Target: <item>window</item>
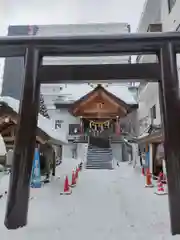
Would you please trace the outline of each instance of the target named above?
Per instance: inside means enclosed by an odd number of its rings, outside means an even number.
[[[169,12],[170,13],[176,2],[176,0],[168,0],[168,4]]]
[[[69,135],[79,135],[81,132],[80,128],[80,124],[69,124]]]
[[[151,119],[156,119],[156,105],[154,105],[150,110]]]
[[[64,121],[60,120],[55,120],[55,129],[61,128],[61,126]]]
[[[162,32],[162,24],[158,23],[154,24],[149,24],[147,32]]]

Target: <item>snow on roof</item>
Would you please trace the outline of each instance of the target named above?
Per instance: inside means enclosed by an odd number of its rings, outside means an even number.
[[[61,144],[65,144],[68,143],[67,138],[67,136],[65,132],[61,129],[55,129],[53,126],[53,121],[44,117],[40,114],[39,113],[38,120],[38,127],[43,131],[52,139],[56,141],[61,142]],[[19,100],[17,100],[11,97],[5,96],[4,97],[0,97],[0,102],[4,102],[5,103],[17,113],[19,112]]]
[[[7,153],[5,144],[2,136],[0,134],[0,156],[3,156]]]
[[[68,84],[67,87],[63,87],[63,88],[60,93],[60,96],[64,96],[63,101],[68,102],[68,101],[72,102],[76,101],[93,90],[94,88],[89,85],[86,83],[82,84]],[[125,103],[130,104],[137,104],[137,102],[134,98],[132,94],[129,90],[127,85],[113,84],[108,84],[108,86],[102,84],[103,87],[108,91],[113,94],[117,97],[125,102]]]

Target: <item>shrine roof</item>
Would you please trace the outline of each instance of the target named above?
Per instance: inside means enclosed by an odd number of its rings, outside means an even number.
[[[86,94],[73,103],[70,109],[69,110],[73,115],[78,116],[79,114],[84,116],[87,114],[89,115],[85,117],[91,116],[96,117],[94,116],[100,117],[111,116],[125,116],[138,106],[137,104],[128,104],[118,97],[110,92],[106,89],[100,84],[99,83],[96,87]],[[98,111],[98,106],[95,107],[94,104],[97,101],[103,101],[103,105],[105,100],[106,104],[105,105],[105,108],[101,113],[100,108]],[[93,112],[89,109],[93,108]],[[106,109],[106,115],[104,111],[104,110]],[[109,107],[107,102],[109,102]],[[92,107],[91,103],[92,104],[94,105]]]

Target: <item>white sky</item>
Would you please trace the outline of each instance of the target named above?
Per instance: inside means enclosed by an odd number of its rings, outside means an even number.
[[[145,0],[49,0],[0,0],[0,35],[6,35],[8,25],[13,24],[13,25],[40,24],[70,24],[104,22],[102,23],[115,22],[126,22],[130,24],[132,31],[136,31],[143,7]],[[1,79],[1,73],[0,76]]]

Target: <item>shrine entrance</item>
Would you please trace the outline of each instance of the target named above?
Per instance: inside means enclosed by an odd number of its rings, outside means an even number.
[[[69,111],[72,115],[76,117],[80,117],[80,130],[81,134],[85,134],[89,136],[98,136],[109,137],[113,135],[120,136],[123,129],[121,127],[121,122],[120,124],[121,119],[125,117],[130,113],[137,108],[137,104],[133,104],[131,105],[127,104],[123,101],[111,93],[100,84],[98,84],[93,90],[74,103]]]
[[[35,144],[38,111],[39,107],[40,89],[40,83],[47,83],[72,82],[77,83],[80,81],[86,82],[101,81],[158,81],[160,90],[160,98],[164,128],[165,148],[165,155],[168,181],[171,230],[173,235],[180,234],[180,210],[179,206],[180,198],[180,149],[179,145],[180,139],[180,115],[179,86],[176,61],[176,54],[180,52],[180,33],[175,33],[170,32],[166,33],[128,34],[127,35],[97,36],[55,37],[6,37],[0,38],[0,57],[25,56],[25,67],[24,82],[21,102],[20,107],[20,117],[17,130],[13,158],[13,166],[11,175],[5,220],[5,226],[9,229],[15,229],[27,225],[27,219],[29,196],[29,187]],[[114,56],[123,55],[144,54],[155,54],[158,58],[157,63],[124,64],[102,64],[80,65],[43,65],[43,57],[48,56]]]

